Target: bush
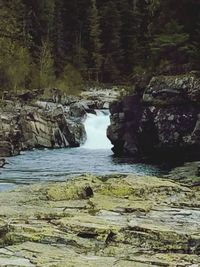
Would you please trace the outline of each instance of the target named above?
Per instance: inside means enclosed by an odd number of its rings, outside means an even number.
[[[80,73],[74,66],[69,63],[65,66],[63,73],[60,77],[56,82],[55,86],[61,90],[65,95],[68,94],[76,95],[77,94],[84,89],[84,84],[83,79]]]
[[[20,89],[25,87],[26,81],[30,73],[30,65],[31,59],[28,50],[24,47],[15,42],[12,42],[10,39],[6,38],[1,38],[0,41],[0,54],[2,55],[0,59],[0,78],[3,89],[7,89],[14,90],[15,92]]]

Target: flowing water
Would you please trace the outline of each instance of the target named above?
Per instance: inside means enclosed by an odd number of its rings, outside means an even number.
[[[110,124],[109,113],[108,111],[96,110],[96,115],[94,114],[88,114],[85,123],[85,128],[87,135],[87,140],[85,144],[84,143],[83,148],[87,149],[91,149],[95,150],[100,149],[109,149],[109,151],[112,147],[112,145],[106,135],[106,131],[109,124]]]
[[[10,189],[19,184],[28,184],[40,181],[54,181],[63,180],[77,174],[86,173],[103,174],[120,173],[153,174],[158,174],[162,171],[157,167],[145,164],[136,164],[131,161],[131,159],[125,158],[114,158],[111,149],[112,145],[106,136],[106,130],[110,122],[109,119],[109,115],[108,111],[97,111],[97,115],[92,114],[88,114],[87,118],[85,122],[85,127],[87,135],[87,141],[81,148],[71,148],[48,150],[50,149],[40,150],[36,150],[24,152],[21,155],[6,159],[10,163],[0,170],[0,191]]]

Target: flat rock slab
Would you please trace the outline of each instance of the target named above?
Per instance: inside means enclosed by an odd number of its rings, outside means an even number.
[[[21,266],[62,267],[81,266],[86,267],[110,266],[125,267],[172,266],[195,267],[200,266],[200,211],[199,207],[200,199],[200,190],[198,186],[193,187],[182,185],[177,181],[155,177],[130,175],[126,176],[115,175],[107,177],[98,177],[90,175],[83,175],[65,182],[61,182],[20,187],[10,192],[4,192],[0,194],[0,248],[0,266]],[[93,194],[85,194],[87,188],[91,188]]]

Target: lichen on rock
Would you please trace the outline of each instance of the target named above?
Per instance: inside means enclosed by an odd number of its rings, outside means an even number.
[[[148,176],[127,175],[95,176],[87,174],[61,182],[20,187],[10,192],[4,192],[0,194],[1,207],[0,212],[0,242],[0,266],[39,266],[43,267],[50,266],[90,266],[94,267],[103,266],[137,266],[141,267],[154,266],[185,266],[199,265],[200,237],[200,213],[195,204],[199,201],[197,188],[182,185],[177,181]],[[85,188],[89,189],[86,194]]]

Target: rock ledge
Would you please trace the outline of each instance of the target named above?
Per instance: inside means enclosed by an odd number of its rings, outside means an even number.
[[[100,266],[136,266],[140,267],[155,266],[190,266],[196,267],[200,265],[200,192],[199,187],[187,187],[171,180],[154,177],[130,175],[121,177],[117,176],[97,177],[90,175],[83,175],[68,181],[60,183],[43,184],[21,187],[10,192],[5,192],[0,194],[1,207],[0,212],[1,219],[0,224],[0,266],[40,266],[46,267],[89,266],[93,267]]]

